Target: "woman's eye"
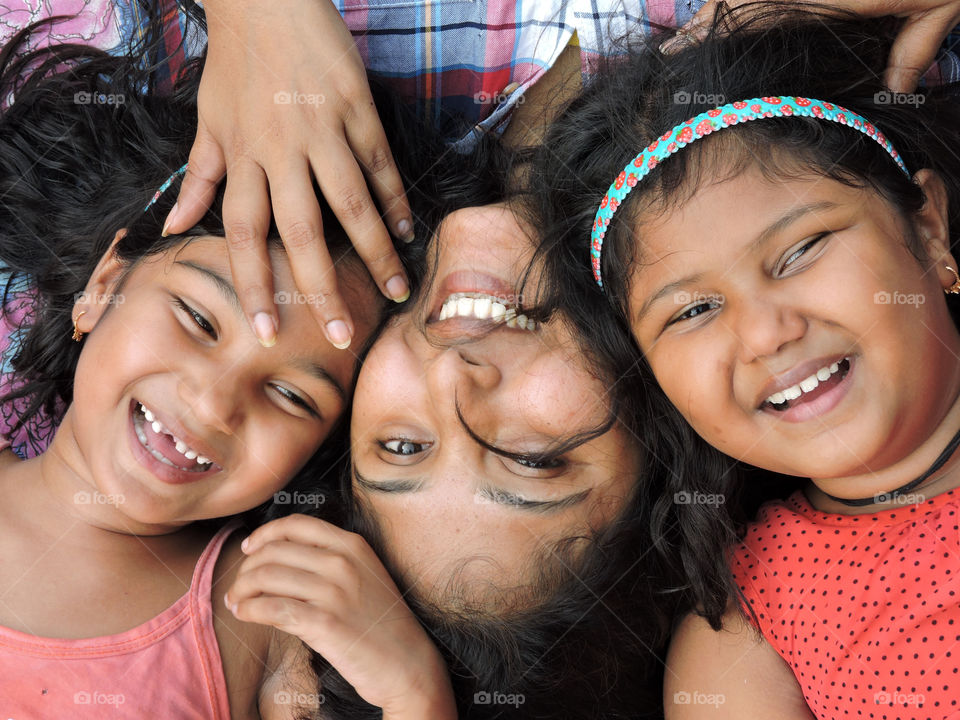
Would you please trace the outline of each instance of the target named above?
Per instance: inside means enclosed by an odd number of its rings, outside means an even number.
[[[805,243],[799,248],[788,255],[781,265],[779,271],[781,273],[789,268],[806,255],[812,249],[822,241],[830,233],[824,232]]]
[[[529,456],[519,456],[514,458],[515,462],[525,468],[536,470],[551,470],[563,467],[563,460],[558,458]]]
[[[286,387],[279,385],[272,385],[273,389],[287,402],[305,411],[314,417],[319,418],[320,416],[312,406],[303,397]]]
[[[175,303],[185,314],[189,316],[199,329],[213,339],[216,340],[218,337],[216,330],[210,322],[200,313],[191,307],[181,298],[176,298]]]
[[[397,455],[407,456],[416,454],[424,451],[429,445],[426,443],[418,443],[404,439],[395,439],[380,443],[381,447],[388,452]]]

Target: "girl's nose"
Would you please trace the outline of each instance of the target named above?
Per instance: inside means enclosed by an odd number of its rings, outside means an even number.
[[[240,390],[236,381],[231,379],[226,372],[205,382],[193,377],[192,381],[185,379],[178,384],[180,398],[197,422],[222,434],[230,435],[235,431],[240,417]]]
[[[742,301],[736,313],[733,330],[739,341],[739,361],[744,364],[774,355],[787,344],[803,337],[807,328],[807,321],[796,309],[788,305],[772,302],[768,298],[757,296]]]

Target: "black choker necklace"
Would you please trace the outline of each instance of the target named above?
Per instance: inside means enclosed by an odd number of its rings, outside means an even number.
[[[824,493],[827,497],[834,501],[853,507],[861,507],[873,504],[891,501],[917,487],[934,473],[941,468],[960,446],[960,431],[958,431],[944,450],[927,471],[915,479],[896,489],[867,498],[851,499],[840,498]]]

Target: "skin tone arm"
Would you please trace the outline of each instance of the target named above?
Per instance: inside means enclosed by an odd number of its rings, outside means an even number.
[[[932,64],[941,45],[947,34],[960,23],[960,0],[807,0],[808,4],[853,11],[867,17],[896,16],[904,21],[892,48],[888,66],[885,72],[884,83],[895,92],[911,93],[917,86],[919,80]],[[719,0],[709,0],[683,30],[695,36],[697,32],[708,27]],[[727,0],[726,5],[737,6],[745,4],[751,0]],[[664,51],[669,51],[670,46],[665,44]]]
[[[312,185],[311,173],[384,295],[399,302],[408,296],[407,279],[390,237],[412,239],[412,221],[402,182],[373,102],[361,58],[345,24],[331,0],[297,0],[285,3],[265,3],[254,0],[207,0],[204,4],[207,16],[209,50],[198,96],[198,131],[178,200],[167,220],[165,232],[183,232],[201,219],[225,173],[224,219],[233,275],[244,312],[262,344],[271,346],[278,330],[266,236],[272,209],[301,292],[325,298],[323,303],[310,303],[329,340],[338,347],[347,347],[354,331],[350,310],[342,298],[324,238],[319,206]],[[381,218],[374,197],[385,211]]]
[[[666,720],[695,720],[700,718],[713,720],[761,717],[771,720],[813,720],[814,716],[806,705],[801,689],[789,666],[743,617],[735,608],[730,608],[723,619],[723,629],[719,632],[712,629],[705,619],[691,614],[682,621],[674,634],[668,654],[664,688],[664,706]]]

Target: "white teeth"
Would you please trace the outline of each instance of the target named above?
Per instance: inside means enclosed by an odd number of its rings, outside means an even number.
[[[503,322],[512,328],[518,327],[527,330],[534,331],[538,329],[536,321],[523,315],[518,316],[516,307],[511,307],[491,296],[483,295],[457,293],[452,295],[443,303],[439,315],[439,320],[457,317],[477,318],[483,320],[491,319],[495,321]]]
[[[489,298],[479,298],[474,301],[473,308],[473,312],[476,317],[480,319],[488,319],[490,316],[492,304],[492,300]]]
[[[189,460],[197,459],[200,464],[209,464],[211,461],[190,448],[187,444],[169,432],[155,416],[153,412],[146,408],[142,403],[138,403],[139,408],[148,423],[156,434],[168,434],[173,440],[176,450]],[[135,426],[138,436],[141,441],[154,456],[172,466],[174,464],[157,451],[148,446],[146,437],[139,428]]]
[[[797,386],[793,386],[783,391],[784,398],[787,400],[794,400],[800,397],[802,393],[801,387]]]
[[[773,405],[779,405],[786,401],[791,401],[800,397],[803,393],[810,392],[818,387],[820,383],[826,381],[835,373],[839,370],[840,362],[835,362],[818,370],[812,375],[806,378],[796,385],[777,392],[767,398],[766,402]]]

